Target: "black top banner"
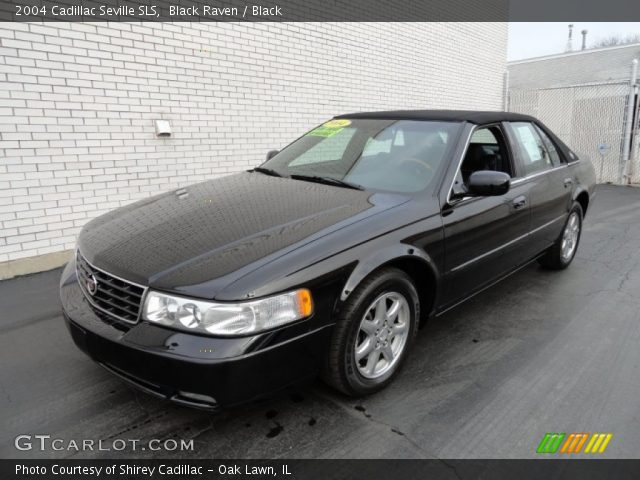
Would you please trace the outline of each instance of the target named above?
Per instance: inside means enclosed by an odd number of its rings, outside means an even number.
[[[145,22],[178,21],[219,22],[223,21],[320,22],[344,22],[348,21],[365,22],[508,21],[625,21],[640,20],[640,3],[635,0],[478,0],[326,0],[322,1],[300,0],[13,0],[0,0],[0,21],[99,21],[141,21]]]

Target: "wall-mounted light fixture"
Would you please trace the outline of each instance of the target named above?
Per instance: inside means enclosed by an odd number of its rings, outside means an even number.
[[[172,134],[170,122],[167,120],[155,120],[155,132],[157,137],[170,137]]]

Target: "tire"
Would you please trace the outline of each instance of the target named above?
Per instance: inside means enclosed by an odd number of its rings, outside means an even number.
[[[570,264],[575,256],[581,236],[583,219],[583,211],[580,203],[574,202],[568,216],[562,231],[559,237],[556,241],[538,261],[543,267],[554,270],[561,270],[567,268]],[[570,248],[565,242],[571,242]]]
[[[335,325],[325,366],[321,375],[324,381],[341,392],[351,396],[363,396],[379,391],[388,385],[400,369],[417,334],[420,311],[419,296],[413,283],[407,274],[397,268],[384,268],[364,280],[356,289],[341,308]],[[371,351],[360,359],[357,359],[356,346],[362,354]],[[385,316],[385,312],[392,312],[391,317]],[[392,311],[397,304],[395,316]]]

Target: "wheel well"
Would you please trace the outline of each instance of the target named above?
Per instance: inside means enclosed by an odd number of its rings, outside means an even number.
[[[589,203],[589,197],[587,192],[584,191],[580,193],[576,199],[576,200],[581,206],[583,211],[583,215],[585,215],[586,214]]]
[[[393,260],[385,264],[384,268],[389,266],[398,268],[410,276],[418,292],[421,308],[421,320],[425,320],[431,313],[435,303],[437,284],[436,277],[433,271],[427,263],[414,257],[405,257]]]

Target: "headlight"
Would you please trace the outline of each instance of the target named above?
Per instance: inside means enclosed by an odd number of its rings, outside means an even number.
[[[259,332],[276,327],[310,316],[313,310],[311,294],[306,288],[287,293],[252,301],[232,303],[219,303],[169,295],[152,291],[147,294],[142,317],[152,323],[180,329],[214,335],[226,336]]]

